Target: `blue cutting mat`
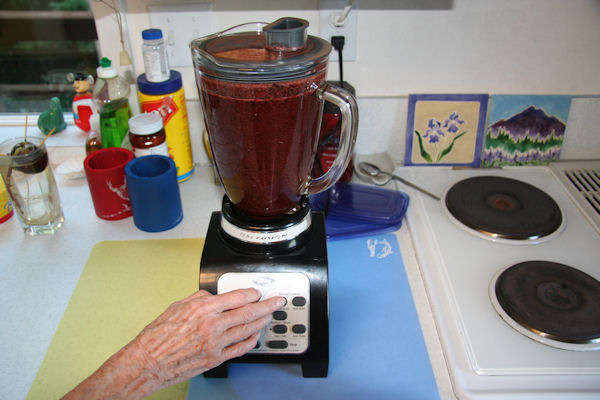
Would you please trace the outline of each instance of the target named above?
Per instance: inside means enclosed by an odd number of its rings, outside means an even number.
[[[329,374],[327,378],[302,378],[300,365],[244,364],[230,364],[228,379],[209,379],[199,376],[191,380],[188,390],[188,399],[310,399],[439,399],[438,393],[404,267],[398,243],[394,233],[346,240],[328,242],[330,314],[330,357]]]

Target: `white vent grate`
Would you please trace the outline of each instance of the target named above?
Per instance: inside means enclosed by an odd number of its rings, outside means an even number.
[[[566,189],[569,194],[582,212],[600,234],[600,160],[598,161],[576,161],[560,162],[551,164],[551,169]]]

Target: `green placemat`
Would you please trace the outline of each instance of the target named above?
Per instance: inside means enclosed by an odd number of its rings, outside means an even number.
[[[186,297],[198,289],[199,266],[204,239],[172,239],[168,240],[106,241],[96,244],[92,251],[28,395],[26,399],[58,399],[97,369],[105,360],[135,337],[144,327],[161,313],[173,302]],[[188,381],[162,390],[152,395],[152,399],[185,399]]]

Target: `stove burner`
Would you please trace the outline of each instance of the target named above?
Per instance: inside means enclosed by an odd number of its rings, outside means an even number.
[[[449,189],[445,198],[445,205],[450,214],[462,224],[492,238],[529,241],[545,237],[557,231],[563,222],[562,214],[557,204],[549,195],[532,185],[513,179],[494,176],[480,176],[466,179],[458,182]]]
[[[500,273],[495,280],[493,294],[490,287],[491,296],[495,298],[502,309],[510,319],[534,334],[529,336],[536,340],[536,336],[571,344],[600,344],[600,282],[582,271],[562,264],[546,261],[528,261],[511,266]],[[575,349],[572,347],[564,347],[556,344],[546,343],[560,348]]]

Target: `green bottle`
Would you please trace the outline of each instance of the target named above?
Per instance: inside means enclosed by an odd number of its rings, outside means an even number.
[[[129,84],[122,78],[118,74],[117,68],[111,65],[111,60],[105,57],[100,62],[100,67],[97,68],[97,72],[98,80],[94,88],[93,95],[93,100],[99,112],[102,144],[104,148],[111,147],[120,147],[128,132],[128,121],[132,114],[128,101],[129,91]]]

